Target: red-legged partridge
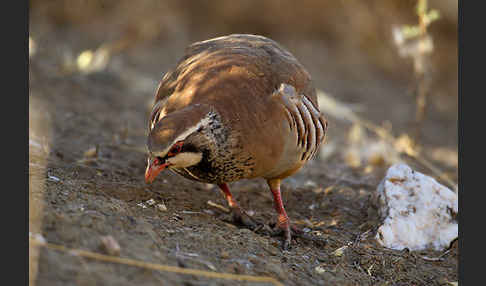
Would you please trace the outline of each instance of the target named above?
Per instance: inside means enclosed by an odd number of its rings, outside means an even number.
[[[277,226],[284,234],[284,248],[288,248],[291,241],[291,226],[282,201],[280,189],[281,180],[295,173],[318,152],[320,144],[324,141],[328,123],[319,110],[316,93],[309,74],[293,56],[276,42],[263,36],[236,34],[194,43],[188,47],[184,56],[174,69],[167,72],[159,84],[149,122],[148,148],[149,156],[145,176],[146,183],[151,183],[160,172],[167,168],[189,179],[218,185],[226,198],[235,218],[248,223],[248,217],[234,199],[227,184],[242,179],[265,178],[273,195],[278,218]]]

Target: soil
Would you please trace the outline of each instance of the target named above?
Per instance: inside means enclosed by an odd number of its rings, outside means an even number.
[[[458,279],[458,256],[457,241],[450,251],[439,259],[426,259],[441,256],[443,251],[399,251],[383,248],[374,239],[374,231],[379,224],[370,199],[388,165],[382,165],[365,172],[365,167],[351,167],[344,158],[350,122],[330,117],[329,138],[327,144],[334,145],[336,150],[329,156],[321,156],[309,163],[297,174],[283,181],[283,198],[288,215],[295,224],[316,239],[295,238],[289,251],[281,250],[282,238],[253,231],[232,223],[227,213],[209,205],[208,201],[227,206],[217,187],[190,181],[170,172],[163,172],[151,186],[144,183],[146,129],[149,110],[158,81],[168,67],[175,63],[188,41],[159,41],[139,45],[113,55],[105,69],[90,74],[68,69],[65,63],[87,48],[94,48],[100,43],[72,27],[50,26],[34,18],[30,29],[37,46],[35,54],[30,58],[29,131],[30,220],[29,227],[31,234],[41,234],[46,242],[105,254],[100,237],[111,235],[119,244],[121,257],[159,264],[227,273],[274,277],[285,285],[445,285]],[[391,79],[366,64],[343,67],[329,49],[326,60],[313,60],[311,51],[324,48],[321,42],[310,40],[301,46],[289,42],[290,49],[310,71],[318,88],[328,91],[341,101],[360,105],[362,116],[378,124],[389,121],[397,134],[407,131],[414,114],[414,103],[409,82]],[[267,283],[246,282],[182,274],[100,261],[43,247],[37,252],[31,247],[31,255],[38,255],[35,285],[271,285]],[[457,150],[457,97],[432,97],[423,130],[423,145],[426,150],[442,147]],[[276,219],[271,194],[263,180],[245,180],[229,185],[239,204],[261,223],[272,225]],[[436,165],[457,180],[457,168],[435,160]],[[428,170],[416,165],[419,170],[431,174]],[[160,209],[157,204],[164,204],[167,209]]]

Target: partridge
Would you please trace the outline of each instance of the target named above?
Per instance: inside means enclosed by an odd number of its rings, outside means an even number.
[[[309,160],[315,156],[326,135],[327,121],[319,110],[316,93],[309,74],[293,55],[276,42],[263,36],[240,34],[234,34],[195,43],[186,48],[185,54],[175,67],[165,74],[156,90],[155,99],[149,121],[149,129],[147,145],[149,152],[145,177],[146,183],[151,183],[162,170],[168,169],[188,179],[218,185],[226,199],[236,220],[252,225],[251,219],[239,206],[230,191],[228,183],[242,179],[265,178],[273,195],[275,209],[278,215],[276,229],[285,236],[283,246],[286,250],[290,245],[293,230],[283,204],[280,189],[281,181],[295,173]]]

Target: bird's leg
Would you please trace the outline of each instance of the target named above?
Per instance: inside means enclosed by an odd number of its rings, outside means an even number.
[[[257,227],[257,223],[247,214],[241,208],[234,198],[232,194],[229,189],[228,185],[225,183],[221,183],[223,184],[218,184],[219,187],[222,191],[226,199],[231,210],[233,219],[236,223],[240,223],[252,229],[256,228]]]
[[[281,194],[280,187],[281,179],[273,179],[271,180],[267,180],[267,182],[273,195],[275,209],[278,215],[277,226],[276,224],[277,229],[276,233],[280,234],[283,232],[285,241],[284,239],[283,248],[285,250],[289,248],[291,243],[291,230],[295,232],[301,232],[297,229],[291,227],[290,221],[285,210],[282,199]]]

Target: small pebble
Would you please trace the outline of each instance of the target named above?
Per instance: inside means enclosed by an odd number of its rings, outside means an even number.
[[[30,36],[29,38],[29,59],[35,54],[36,50],[36,43]]]
[[[157,204],[156,206],[158,210],[163,212],[167,211],[167,206],[166,208],[165,204],[161,203]]]
[[[207,184],[207,183],[203,185],[203,188],[207,190],[210,190],[214,188],[214,185],[212,184]]]
[[[214,215],[216,213],[213,211],[208,209],[204,209],[203,212],[210,215]]]
[[[270,255],[275,256],[279,254],[280,252],[278,248],[274,246],[270,245],[269,246],[269,247],[265,249],[270,253],[268,254],[272,254]]]
[[[324,267],[319,265],[320,266],[315,267],[315,271],[319,274],[321,274],[325,272],[326,271]]]
[[[343,247],[336,249],[333,253],[333,255],[339,257],[343,255],[345,250],[349,247],[347,246],[343,246]]]
[[[304,187],[317,187],[317,185],[314,181],[310,180],[308,180],[304,183]]]
[[[220,255],[220,256],[222,259],[226,259],[230,257],[229,252],[228,252],[224,250],[223,250]]]
[[[100,237],[102,244],[103,247],[106,252],[111,255],[118,256],[120,255],[121,248],[117,241],[110,235],[106,236],[104,236]]]
[[[97,157],[98,153],[98,148],[96,147],[92,147],[90,148],[84,152],[84,157],[87,158],[92,158]]]
[[[239,230],[239,233],[243,235],[251,234],[254,233],[250,230],[246,228],[243,228]]]
[[[61,180],[59,178],[51,175],[48,175],[48,179],[55,182],[59,182]]]
[[[38,233],[34,234],[31,232],[29,232],[29,236],[32,237],[36,240],[41,243],[46,243],[46,241],[44,237],[42,236],[43,235]]]
[[[154,199],[150,199],[146,201],[146,204],[150,206],[154,205],[156,203]]]

